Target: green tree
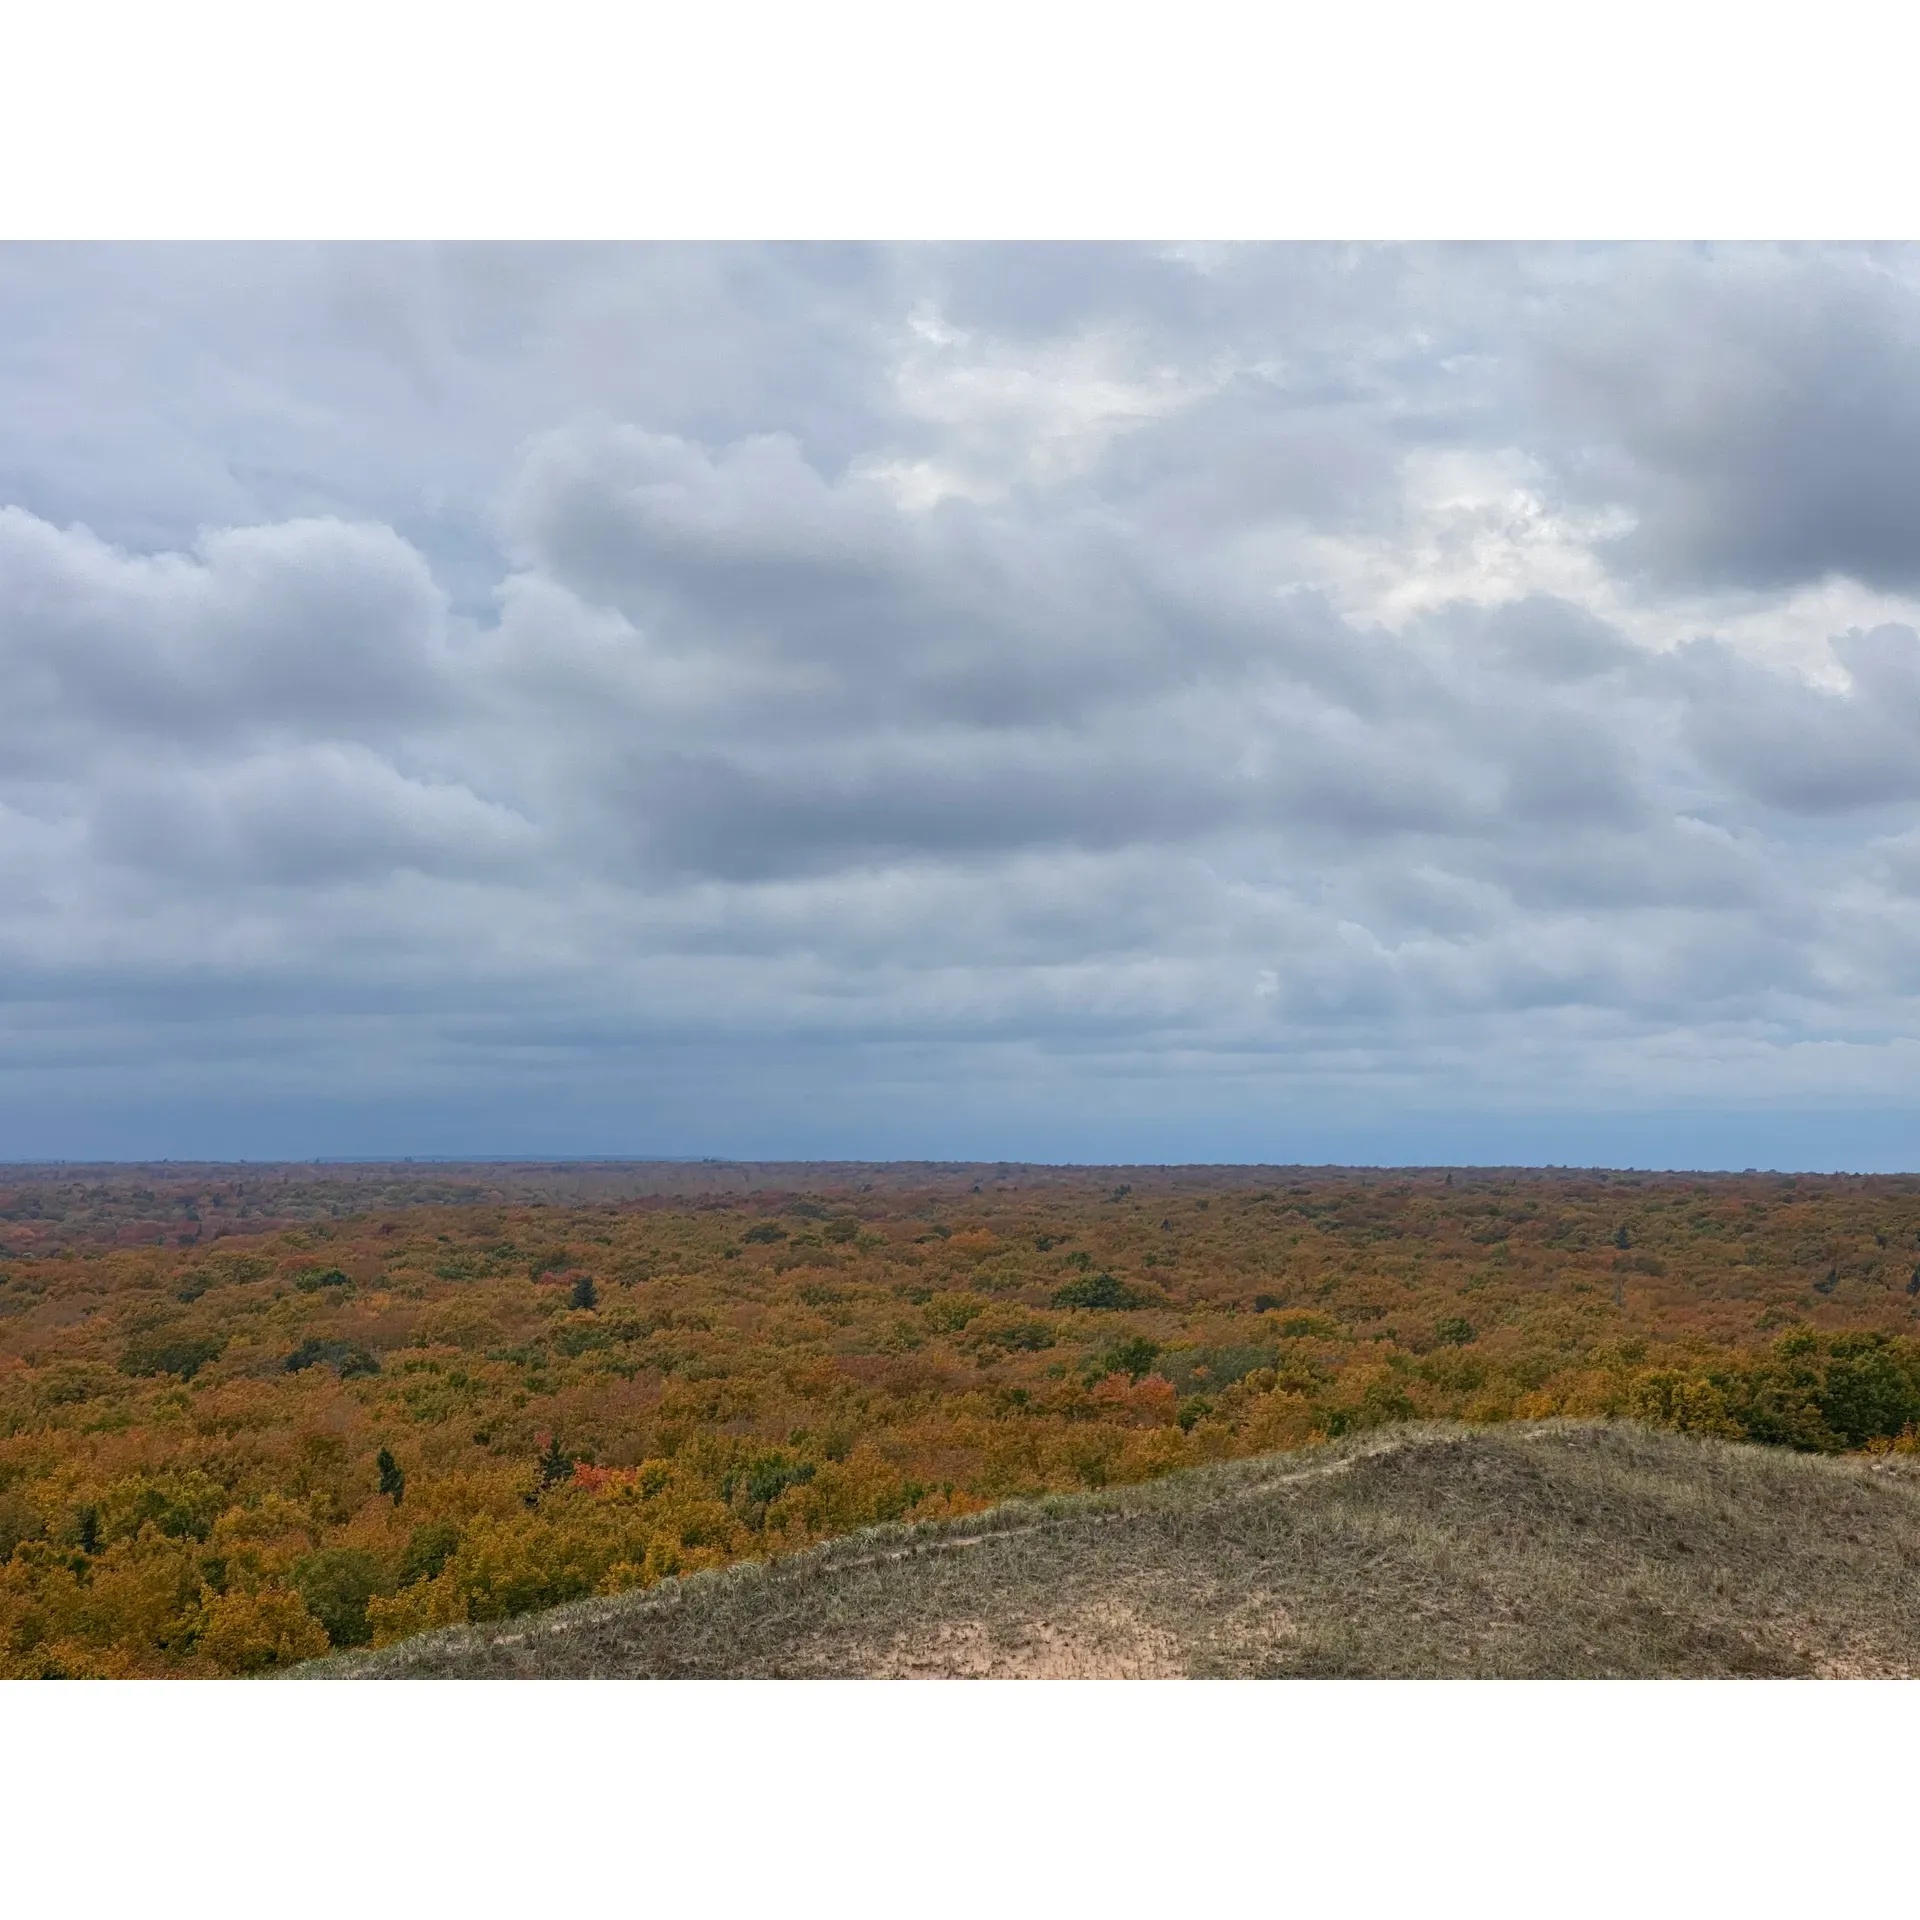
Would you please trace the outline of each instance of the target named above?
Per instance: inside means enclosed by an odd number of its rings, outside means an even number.
[[[1151,1370],[1161,1351],[1159,1344],[1143,1336],[1136,1336],[1116,1343],[1099,1354],[1088,1370],[1095,1380],[1117,1373],[1126,1375],[1131,1381],[1138,1381]]]
[[[383,1446],[379,1451],[376,1460],[379,1477],[378,1490],[381,1495],[392,1497],[396,1507],[403,1501],[405,1489],[405,1475],[389,1448]]]
[[[311,1292],[329,1288],[351,1288],[349,1276],[336,1267],[324,1270],[310,1270],[296,1275],[293,1283],[296,1289],[303,1292]]]
[[[1053,1294],[1053,1303],[1060,1307],[1076,1307],[1093,1310],[1126,1310],[1149,1304],[1149,1295],[1116,1279],[1111,1273],[1103,1272],[1065,1284]]]
[[[548,1443],[538,1462],[541,1489],[548,1489],[563,1483],[573,1476],[574,1458],[562,1449],[557,1432],[550,1435]]]
[[[123,1353],[120,1364],[122,1372],[135,1377],[151,1377],[170,1373],[189,1382],[201,1367],[219,1357],[225,1346],[224,1338],[217,1336],[189,1337],[161,1333],[130,1343]]]
[[[1834,1335],[1818,1400],[1827,1425],[1849,1447],[1862,1447],[1871,1439],[1896,1437],[1909,1425],[1920,1421],[1920,1381],[1916,1380],[1911,1347],[1905,1353],[1879,1332],[1865,1331]]]
[[[399,1572],[400,1584],[404,1586],[437,1577],[460,1544],[459,1524],[449,1519],[440,1519],[421,1523],[413,1528],[401,1557]]]
[[[310,1337],[288,1355],[283,1369],[291,1374],[318,1365],[332,1366],[342,1380],[359,1375],[378,1374],[381,1370],[379,1361],[363,1346],[346,1340]]]
[[[597,1287],[591,1274],[583,1272],[576,1277],[573,1283],[570,1296],[570,1305],[574,1310],[590,1311],[596,1308],[598,1301]]]
[[[367,1615],[368,1602],[383,1588],[380,1564],[372,1553],[358,1548],[328,1548],[308,1555],[294,1568],[293,1585],[308,1612],[321,1623],[334,1647],[364,1645],[370,1637]]]

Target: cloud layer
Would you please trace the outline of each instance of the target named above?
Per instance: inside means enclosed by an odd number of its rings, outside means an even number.
[[[1605,1112],[1901,1110],[1913,1097],[1920,924],[1920,265],[1910,253],[1791,249],[14,249],[0,254],[0,685],[0,1151],[566,1151],[1100,1154],[1442,1158],[1450,1115],[1515,1116],[1570,1145]],[[1738,1126],[1690,1155],[1747,1153]]]

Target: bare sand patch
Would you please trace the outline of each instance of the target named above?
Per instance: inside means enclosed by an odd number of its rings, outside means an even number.
[[[1089,1606],[1057,1619],[1038,1619],[1000,1625],[974,1620],[941,1623],[931,1634],[915,1639],[899,1635],[871,1669],[868,1677],[890,1679],[1166,1679],[1185,1677],[1174,1638],[1122,1603],[1108,1601]]]

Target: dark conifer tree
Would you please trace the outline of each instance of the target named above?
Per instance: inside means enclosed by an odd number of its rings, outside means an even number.
[[[405,1487],[405,1475],[389,1449],[383,1446],[379,1451],[376,1460],[379,1476],[378,1490],[381,1495],[391,1495],[397,1508],[403,1499]]]
[[[546,1449],[539,1459],[539,1473],[543,1489],[558,1485],[572,1476],[574,1461],[562,1448],[557,1433],[551,1435]]]

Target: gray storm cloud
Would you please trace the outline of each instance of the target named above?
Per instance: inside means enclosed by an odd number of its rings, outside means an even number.
[[[570,1090],[649,1150],[747,1150],[753,1102],[776,1084],[876,1150],[937,1138],[943,1086],[1051,1103],[1058,1149],[1121,1078],[1139,1105],[1278,1099],[1365,1118],[1405,1106],[1905,1098],[1920,969],[1920,610],[1914,577],[1920,262],[1906,252],[1442,249],[152,249],[0,253],[0,400],[13,427],[0,468],[0,1063],[18,1115],[174,1090],[182,1120],[271,1106],[371,1101],[495,1125],[501,1149],[563,1138]]]

